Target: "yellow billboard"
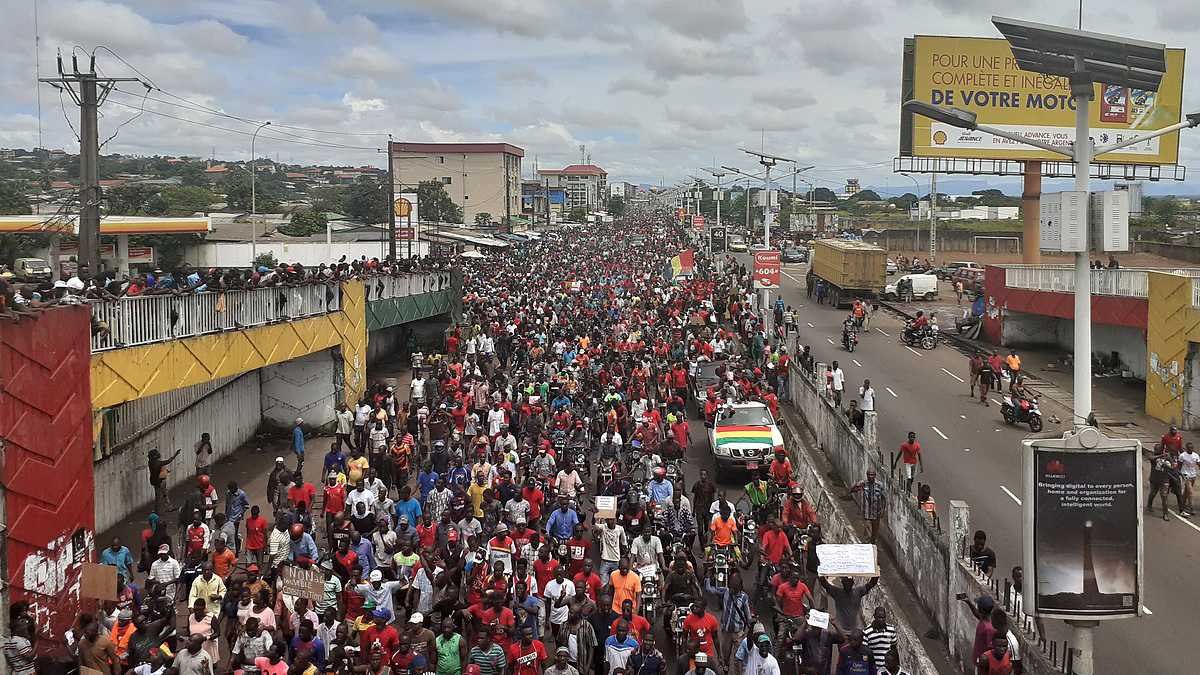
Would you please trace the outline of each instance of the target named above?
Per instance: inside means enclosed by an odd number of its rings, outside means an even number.
[[[917,36],[906,44],[905,98],[976,112],[978,123],[1066,148],[1074,139],[1075,114],[1068,78],[1020,70],[1005,39],[934,36]],[[1177,123],[1181,120],[1184,64],[1184,49],[1167,49],[1167,70],[1157,92],[1097,83],[1088,114],[1094,142],[1099,145],[1115,143]],[[906,112],[902,114],[902,156],[998,159],[1037,159],[1062,160],[1061,156],[979,131],[966,130]],[[1179,133],[1175,132],[1097,157],[1096,162],[1135,164],[1175,164],[1178,160]]]

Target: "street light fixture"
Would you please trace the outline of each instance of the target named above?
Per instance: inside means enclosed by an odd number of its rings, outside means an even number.
[[[257,236],[256,211],[256,183],[257,165],[255,152],[254,148],[257,135],[265,127],[271,125],[271,121],[265,121],[258,126],[252,134],[251,147],[251,184],[252,188],[251,219],[252,256],[251,267],[253,270],[257,258],[256,249]]]

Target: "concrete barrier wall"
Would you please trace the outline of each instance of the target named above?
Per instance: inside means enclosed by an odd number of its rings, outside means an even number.
[[[158,447],[165,458],[171,456],[177,448],[183,450],[171,465],[167,483],[170,488],[193,479],[196,474],[194,445],[205,431],[210,433],[214,452],[212,460],[214,464],[254,437],[262,418],[260,372],[256,370],[241,376],[197,401],[94,464],[96,531],[102,532],[116,525],[129,514],[153,501],[153,492],[148,479],[147,455],[151,448]],[[126,403],[121,406],[154,406],[154,396]]]
[[[885,490],[884,526],[881,530],[879,544],[887,549],[923,607],[945,637],[951,657],[965,674],[975,672],[970,660],[977,622],[965,604],[955,599],[958,592],[973,598],[994,592],[955,552],[963,549],[972,532],[969,505],[955,500],[943,506],[939,528],[891,474],[876,441],[877,419],[875,413],[866,413],[863,433],[848,424],[843,411],[834,406],[825,393],[824,364],[818,364],[814,373],[805,373],[794,364],[789,382],[790,404],[813,433],[818,447],[832,464],[839,478],[848,486],[863,480],[868,468],[874,469]],[[833,501],[830,482],[812,469],[812,462],[799,461],[801,482],[814,501],[829,541],[858,542],[851,519]],[[1048,675],[1061,673],[1039,649],[1035,637],[1017,630],[1026,674]],[[902,665],[913,673],[926,672],[915,666],[928,656],[909,626],[904,631],[916,642],[915,649],[903,635],[900,641]],[[808,449],[790,430],[784,435],[789,447],[799,454]],[[1025,621],[1013,619],[1012,626],[1024,625]],[[892,607],[888,606],[889,614],[896,615]],[[892,597],[885,593],[885,604]]]
[[[1200,246],[1144,241],[1137,241],[1133,243],[1134,251],[1140,253],[1148,253],[1176,260],[1193,263],[1200,263]]]

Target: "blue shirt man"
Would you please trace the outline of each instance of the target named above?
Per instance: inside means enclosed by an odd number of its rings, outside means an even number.
[[[673,494],[673,485],[670,481],[664,480],[663,476],[656,473],[655,477],[647,485],[647,492],[649,500],[660,504],[664,504],[671,501]]]
[[[299,538],[291,539],[290,546],[290,559],[294,562],[304,558],[311,562],[315,562],[320,559],[320,554],[312,537],[307,532],[303,532]]]
[[[375,568],[374,547],[371,540],[365,537],[360,537],[358,543],[354,543],[352,538],[350,546],[356,553],[364,578]]]
[[[296,418],[293,430],[293,451],[302,461],[305,451],[304,435],[302,427],[303,422],[302,418]]]
[[[243,519],[246,511],[251,507],[246,492],[238,487],[237,483],[231,481],[228,486],[227,498],[225,506],[225,513],[227,521],[235,524],[235,528],[238,523]]]
[[[103,550],[100,557],[100,563],[113,566],[117,568],[117,573],[127,581],[131,579],[130,568],[135,563],[128,548],[120,544],[119,540],[114,538],[112,545]]]
[[[573,534],[575,526],[580,522],[578,514],[574,510],[564,506],[552,512],[546,524],[546,530],[549,535],[561,541],[565,541],[571,538]]]
[[[346,473],[346,456],[341,450],[339,444],[334,444],[325,456],[323,464],[323,473],[327,474],[332,471],[342,473]]]
[[[420,500],[424,501],[435,486],[439,475],[436,471],[431,470],[427,472],[423,468],[418,474],[418,485],[420,496]]]
[[[396,522],[399,523],[401,518],[407,518],[409,523],[413,524],[418,523],[422,514],[422,509],[419,501],[414,498],[410,497],[407,499],[402,499],[395,504],[394,510],[396,514]]]

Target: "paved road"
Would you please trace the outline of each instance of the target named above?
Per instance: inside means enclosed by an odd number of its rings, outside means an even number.
[[[801,344],[810,344],[819,362],[838,361],[847,377],[846,390],[856,392],[864,378],[870,378],[876,391],[880,443],[885,457],[896,450],[908,431],[915,431],[922,446],[926,472],[917,479],[932,484],[933,496],[944,511],[951,498],[970,502],[974,527],[985,530],[998,558],[998,571],[1004,575],[1021,561],[1020,494],[1022,490],[1020,442],[1029,429],[1006,426],[1000,417],[998,401],[986,408],[968,397],[966,356],[945,344],[932,351],[913,351],[898,343],[902,322],[884,311],[873,317],[869,334],[864,334],[855,353],[849,354],[840,345],[840,323],[848,312],[810,303],[805,291],[805,265],[784,265],[781,292],[785,302],[797,309]],[[1096,672],[1184,672],[1190,669],[1181,662],[1179,646],[1188,644],[1194,619],[1194,586],[1189,574],[1200,557],[1200,526],[1175,516],[1167,523],[1155,516],[1146,518],[1145,551],[1146,573],[1144,605],[1151,614],[1143,619],[1104,623],[1096,632]],[[1062,622],[1047,622],[1051,638],[1066,639],[1070,633]],[[1044,411],[1069,421],[1069,411],[1049,402]],[[1066,428],[1047,423],[1047,431]]]

